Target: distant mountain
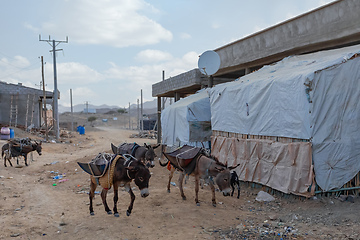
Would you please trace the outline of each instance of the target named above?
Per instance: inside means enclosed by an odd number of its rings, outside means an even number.
[[[90,110],[95,108],[97,113],[102,113],[110,111],[116,111],[122,107],[117,106],[113,105],[111,106],[103,104],[103,105],[98,106],[90,104],[88,106],[89,111]],[[146,114],[152,114],[157,112],[157,99],[152,100],[154,101],[148,101],[143,103],[143,113]],[[78,104],[73,106],[73,111],[76,112],[80,112],[84,111],[85,107],[85,104]],[[58,109],[59,109],[59,113],[70,112],[71,112],[71,108],[70,107],[66,107],[59,104]],[[137,111],[138,105],[136,104],[131,104],[130,106],[130,110],[133,114]],[[139,103],[139,108],[141,108],[141,103]],[[127,106],[126,111],[128,111],[128,107]]]
[[[116,110],[120,108],[122,108],[121,107],[113,105],[114,106],[105,105],[105,104],[98,106],[90,104],[88,105],[88,109],[110,109],[108,110],[116,109]],[[73,106],[73,111],[76,112],[82,112],[86,108],[85,104],[78,104]],[[71,107],[66,107],[59,104],[58,109],[59,113],[70,112],[71,112]]]

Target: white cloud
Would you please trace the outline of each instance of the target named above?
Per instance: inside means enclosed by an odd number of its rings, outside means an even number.
[[[104,1],[92,0],[77,0],[73,1],[66,1],[64,8],[59,9],[57,16],[44,23],[41,28],[43,32],[54,34],[54,30],[58,36],[69,36],[72,41],[83,44],[96,44],[107,45],[117,47],[140,46],[155,44],[164,41],[171,41],[173,36],[171,32],[163,27],[159,23],[140,13],[150,11],[154,14],[158,14],[158,10],[142,0],[108,0]],[[33,27],[27,24],[27,28],[32,29]]]
[[[165,70],[165,79],[188,71],[197,68],[197,62],[199,54],[194,52],[190,52],[179,58],[172,58],[171,60],[164,62],[152,64],[147,64],[139,66],[119,67],[112,64],[110,69],[104,74],[107,78],[116,80],[113,84],[114,88],[116,87],[119,91],[119,95],[123,100],[120,102],[128,102],[135,103],[137,98],[139,98],[141,89],[145,89],[148,91],[143,93],[145,100],[153,100],[151,94],[152,85],[162,80],[162,71]]]
[[[181,39],[191,39],[192,38],[190,34],[186,33],[181,33],[180,36]]]
[[[217,29],[221,27],[220,24],[216,23],[214,23],[210,26],[212,27],[210,28]]]
[[[77,87],[79,88],[74,88],[73,91],[73,96],[80,97],[80,98],[83,97],[89,98],[90,97],[96,97],[97,95],[97,93],[89,88],[87,87]]]
[[[147,49],[149,50],[145,50],[138,53],[135,58],[136,59],[141,62],[155,62],[168,61],[172,59],[172,55],[169,53],[158,50]]]
[[[68,62],[66,63],[57,63],[56,67],[57,67],[58,80],[62,82],[61,83],[77,85],[87,84],[97,82],[104,80],[104,76],[100,73],[93,69],[87,66],[80,63],[72,62]],[[53,64],[47,64],[46,67],[46,71],[50,73],[51,74],[53,74]]]

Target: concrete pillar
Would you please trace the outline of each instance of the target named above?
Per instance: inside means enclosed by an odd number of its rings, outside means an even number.
[[[208,77],[208,84],[209,88],[213,87],[213,76],[212,75]]]
[[[174,100],[176,103],[179,99],[180,101],[180,94],[177,92],[175,92],[174,97],[175,98]]]
[[[158,97],[157,100],[157,111],[158,109],[157,114],[158,112],[157,117],[157,143],[160,144],[161,144],[161,137],[162,133],[161,130],[162,132],[161,125],[161,110],[162,108],[161,104],[162,100],[161,102],[161,97]]]
[[[245,68],[245,75],[250,74],[248,73],[252,73],[251,72],[250,68]]]

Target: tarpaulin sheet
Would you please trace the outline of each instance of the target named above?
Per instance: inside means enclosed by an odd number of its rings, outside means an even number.
[[[309,197],[311,194],[309,187],[312,185],[314,176],[311,153],[311,143],[307,142],[281,143],[268,140],[252,139],[238,139],[233,137],[229,138],[220,136],[212,137],[212,155],[221,159],[226,162],[228,166],[234,166],[240,164],[235,170],[239,176],[240,180],[245,181],[256,182],[280,191],[284,193],[292,194]]]
[[[233,82],[216,85],[209,92],[210,98],[212,130],[234,133],[267,136],[273,136],[308,140],[313,143],[313,147],[309,150],[313,155],[316,179],[317,184],[325,191],[341,187],[360,171],[360,150],[359,146],[360,122],[360,107],[359,103],[360,85],[359,61],[360,45],[286,58],[276,64],[265,66],[257,71],[242,77]]]
[[[209,143],[211,134],[211,124],[207,124],[211,122],[210,102],[207,88],[205,89],[194,94],[182,99],[167,107],[163,110],[161,116],[162,138],[162,143],[168,146],[183,146],[185,144],[198,147],[209,147]],[[192,137],[195,135],[190,131],[196,131],[198,138]],[[201,140],[206,140],[208,141],[201,142]],[[205,126],[209,125],[209,127]]]
[[[310,95],[313,103],[311,110],[311,126],[313,130],[313,153],[314,165],[316,176],[316,181],[323,190],[328,190],[341,187],[355,176],[360,170],[360,71],[360,56],[345,63],[326,70],[316,73],[311,85],[313,89]]]

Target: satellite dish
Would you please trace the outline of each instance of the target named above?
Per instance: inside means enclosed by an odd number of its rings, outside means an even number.
[[[206,75],[210,76],[216,73],[218,70],[220,66],[220,58],[218,54],[214,51],[210,50],[206,51],[199,57],[198,63],[198,67],[201,73]]]

